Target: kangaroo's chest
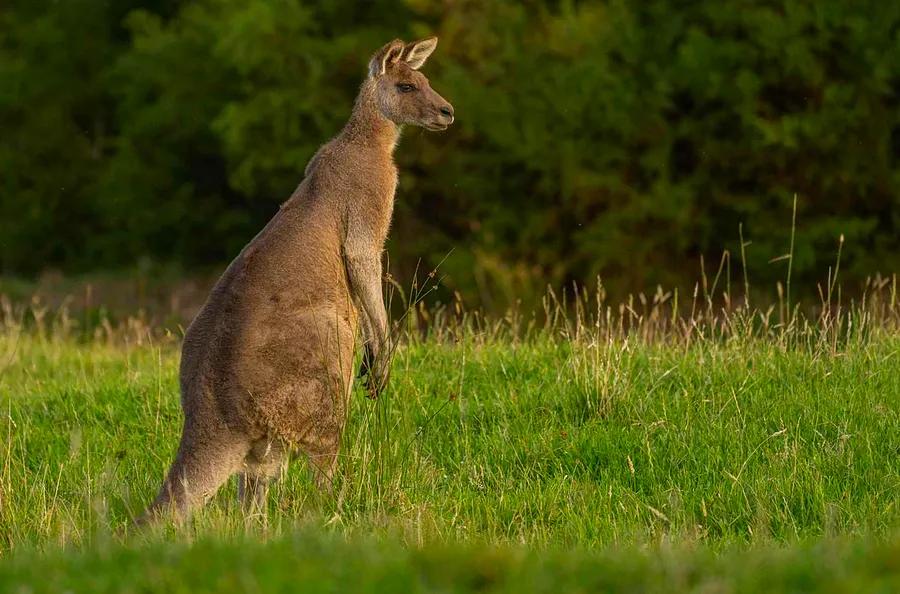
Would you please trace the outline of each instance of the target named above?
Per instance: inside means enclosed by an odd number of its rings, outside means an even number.
[[[391,162],[363,181],[366,187],[361,200],[356,201],[350,205],[352,209],[356,210],[355,214],[358,219],[370,228],[371,237],[379,244],[383,244],[388,235],[393,214],[395,197],[398,185],[398,176],[396,167]]]

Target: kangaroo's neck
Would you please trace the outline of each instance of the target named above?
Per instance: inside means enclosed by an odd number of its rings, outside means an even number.
[[[366,79],[361,88],[350,117],[341,134],[344,139],[353,144],[359,144],[385,152],[388,156],[392,155],[399,139],[400,127],[382,114],[377,104],[374,83],[371,79]]]

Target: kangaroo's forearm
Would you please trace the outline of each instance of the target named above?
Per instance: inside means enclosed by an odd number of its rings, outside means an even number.
[[[372,324],[366,311],[360,300],[354,296],[354,302],[358,315],[361,336],[363,344],[368,344],[376,340],[372,328]]]
[[[347,268],[351,291],[355,299],[360,305],[363,330],[366,341],[377,354],[387,342],[387,317],[381,289],[381,269],[380,262],[372,258],[347,258]]]

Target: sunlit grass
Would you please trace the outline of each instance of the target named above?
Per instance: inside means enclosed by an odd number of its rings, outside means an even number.
[[[271,540],[275,551],[290,550],[296,532],[352,542],[321,546],[373,551],[378,541],[413,547],[506,546],[558,550],[598,550],[671,547],[723,552],[738,563],[734,549],[796,546],[813,540],[858,540],[879,551],[900,526],[900,347],[895,304],[888,299],[807,319],[796,313],[776,322],[777,313],[720,310],[702,302],[689,319],[674,314],[670,299],[659,295],[640,313],[640,304],[614,311],[592,297],[549,307],[544,317],[524,320],[513,313],[496,322],[451,310],[405,318],[402,342],[395,355],[391,387],[378,402],[354,392],[333,498],[317,493],[303,460],[296,459],[270,494],[268,526],[242,519],[231,483],[186,526],[163,525],[140,534],[126,528],[154,495],[177,446],[181,420],[177,386],[178,338],[134,324],[86,339],[57,322],[38,329],[8,317],[0,342],[0,390],[5,438],[0,473],[0,552],[18,560],[19,576],[29,575],[23,561],[44,550],[62,576],[70,566],[58,548],[75,546],[128,557],[127,548],[150,546],[148,558],[165,554],[165,543],[203,542],[227,556],[236,554],[229,543],[253,542],[254,552]],[[778,558],[809,560],[824,549],[813,547]],[[512,548],[509,572],[516,573],[521,554]],[[406,556],[397,571],[408,572],[418,561]],[[677,553],[689,567],[704,557]],[[638,562],[661,571],[657,557]]]

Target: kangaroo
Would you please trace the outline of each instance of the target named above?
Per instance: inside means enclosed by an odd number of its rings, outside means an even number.
[[[185,418],[179,449],[158,495],[138,523],[143,523],[166,510],[181,519],[203,504],[234,474],[240,473],[238,492],[245,510],[265,515],[268,484],[277,476],[292,450],[307,454],[319,488],[330,491],[351,388],[358,331],[362,331],[364,355],[359,377],[365,377],[368,396],[377,397],[388,383],[391,343],[382,291],[382,255],[391,220],[398,175],[392,156],[403,125],[417,125],[432,131],[446,130],[454,120],[454,108],[430,87],[428,79],[418,71],[437,46],[437,37],[407,43],[394,39],[375,53],[347,124],[337,136],[318,150],[306,167],[303,181],[275,216],[226,269],[184,336],[180,374],[181,402]]]

